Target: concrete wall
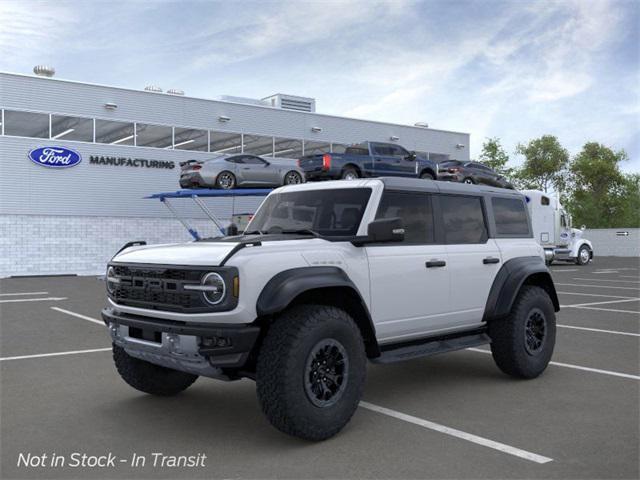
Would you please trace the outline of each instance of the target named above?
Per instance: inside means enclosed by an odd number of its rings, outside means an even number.
[[[636,228],[620,228],[616,229],[587,229],[582,237],[591,241],[594,248],[594,256],[601,256],[640,257],[640,229]],[[625,232],[629,235],[618,235]]]

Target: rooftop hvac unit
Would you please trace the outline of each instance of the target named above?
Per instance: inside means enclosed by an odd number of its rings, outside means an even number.
[[[163,89],[159,87],[154,85],[149,85],[144,88],[145,92],[146,91],[158,93],[162,93]]]
[[[177,89],[170,89],[165,93],[173,95],[184,96],[185,92],[183,90]]]
[[[265,98],[261,100],[268,103],[270,106],[283,109],[305,112],[315,112],[315,98],[302,97],[284,94],[276,94]]]
[[[50,66],[42,65],[38,65],[33,68],[33,70],[34,74],[39,76],[48,77],[53,77],[55,74],[55,68]]]

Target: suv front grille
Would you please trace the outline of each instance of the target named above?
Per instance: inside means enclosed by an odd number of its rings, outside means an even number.
[[[199,267],[171,267],[112,263],[110,266],[114,268],[115,276],[121,281],[112,284],[113,290],[108,294],[116,304],[149,309],[187,313],[199,313],[231,309],[223,307],[236,306],[232,299],[223,302],[217,306],[213,306],[206,302],[200,292],[183,289],[185,284],[199,284],[204,275],[214,270],[222,274],[218,268],[203,269]]]

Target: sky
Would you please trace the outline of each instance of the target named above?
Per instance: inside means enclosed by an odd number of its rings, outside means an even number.
[[[66,1],[0,0],[0,71],[30,74],[35,64],[54,65],[57,78],[140,89],[149,84],[184,90],[188,96],[211,98],[227,95],[261,98],[277,92],[316,98],[317,112],[403,124],[426,122],[433,128],[471,133],[471,157],[477,157],[486,137],[499,137],[516,165],[523,160],[514,153],[517,144],[545,134],[556,135],[573,156],[587,140],[627,151],[630,160],[622,165],[625,171],[640,172],[640,0],[492,1],[407,1],[403,0],[283,1]]]

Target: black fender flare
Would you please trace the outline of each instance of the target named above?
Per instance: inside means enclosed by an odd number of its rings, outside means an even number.
[[[546,290],[552,301],[556,312],[560,310],[559,301],[551,275],[543,259],[537,256],[513,258],[504,263],[498,272],[491,287],[485,308],[483,321],[488,321],[508,315],[523,284],[529,279],[532,284],[540,286]]]
[[[327,266],[320,266],[316,267],[300,267],[282,271],[277,274],[269,280],[259,295],[256,306],[257,315],[261,316],[273,314],[283,310],[299,295],[307,291],[320,288],[335,287],[347,287],[352,289],[357,293],[366,309],[366,306],[359,291],[343,270],[337,267]]]

